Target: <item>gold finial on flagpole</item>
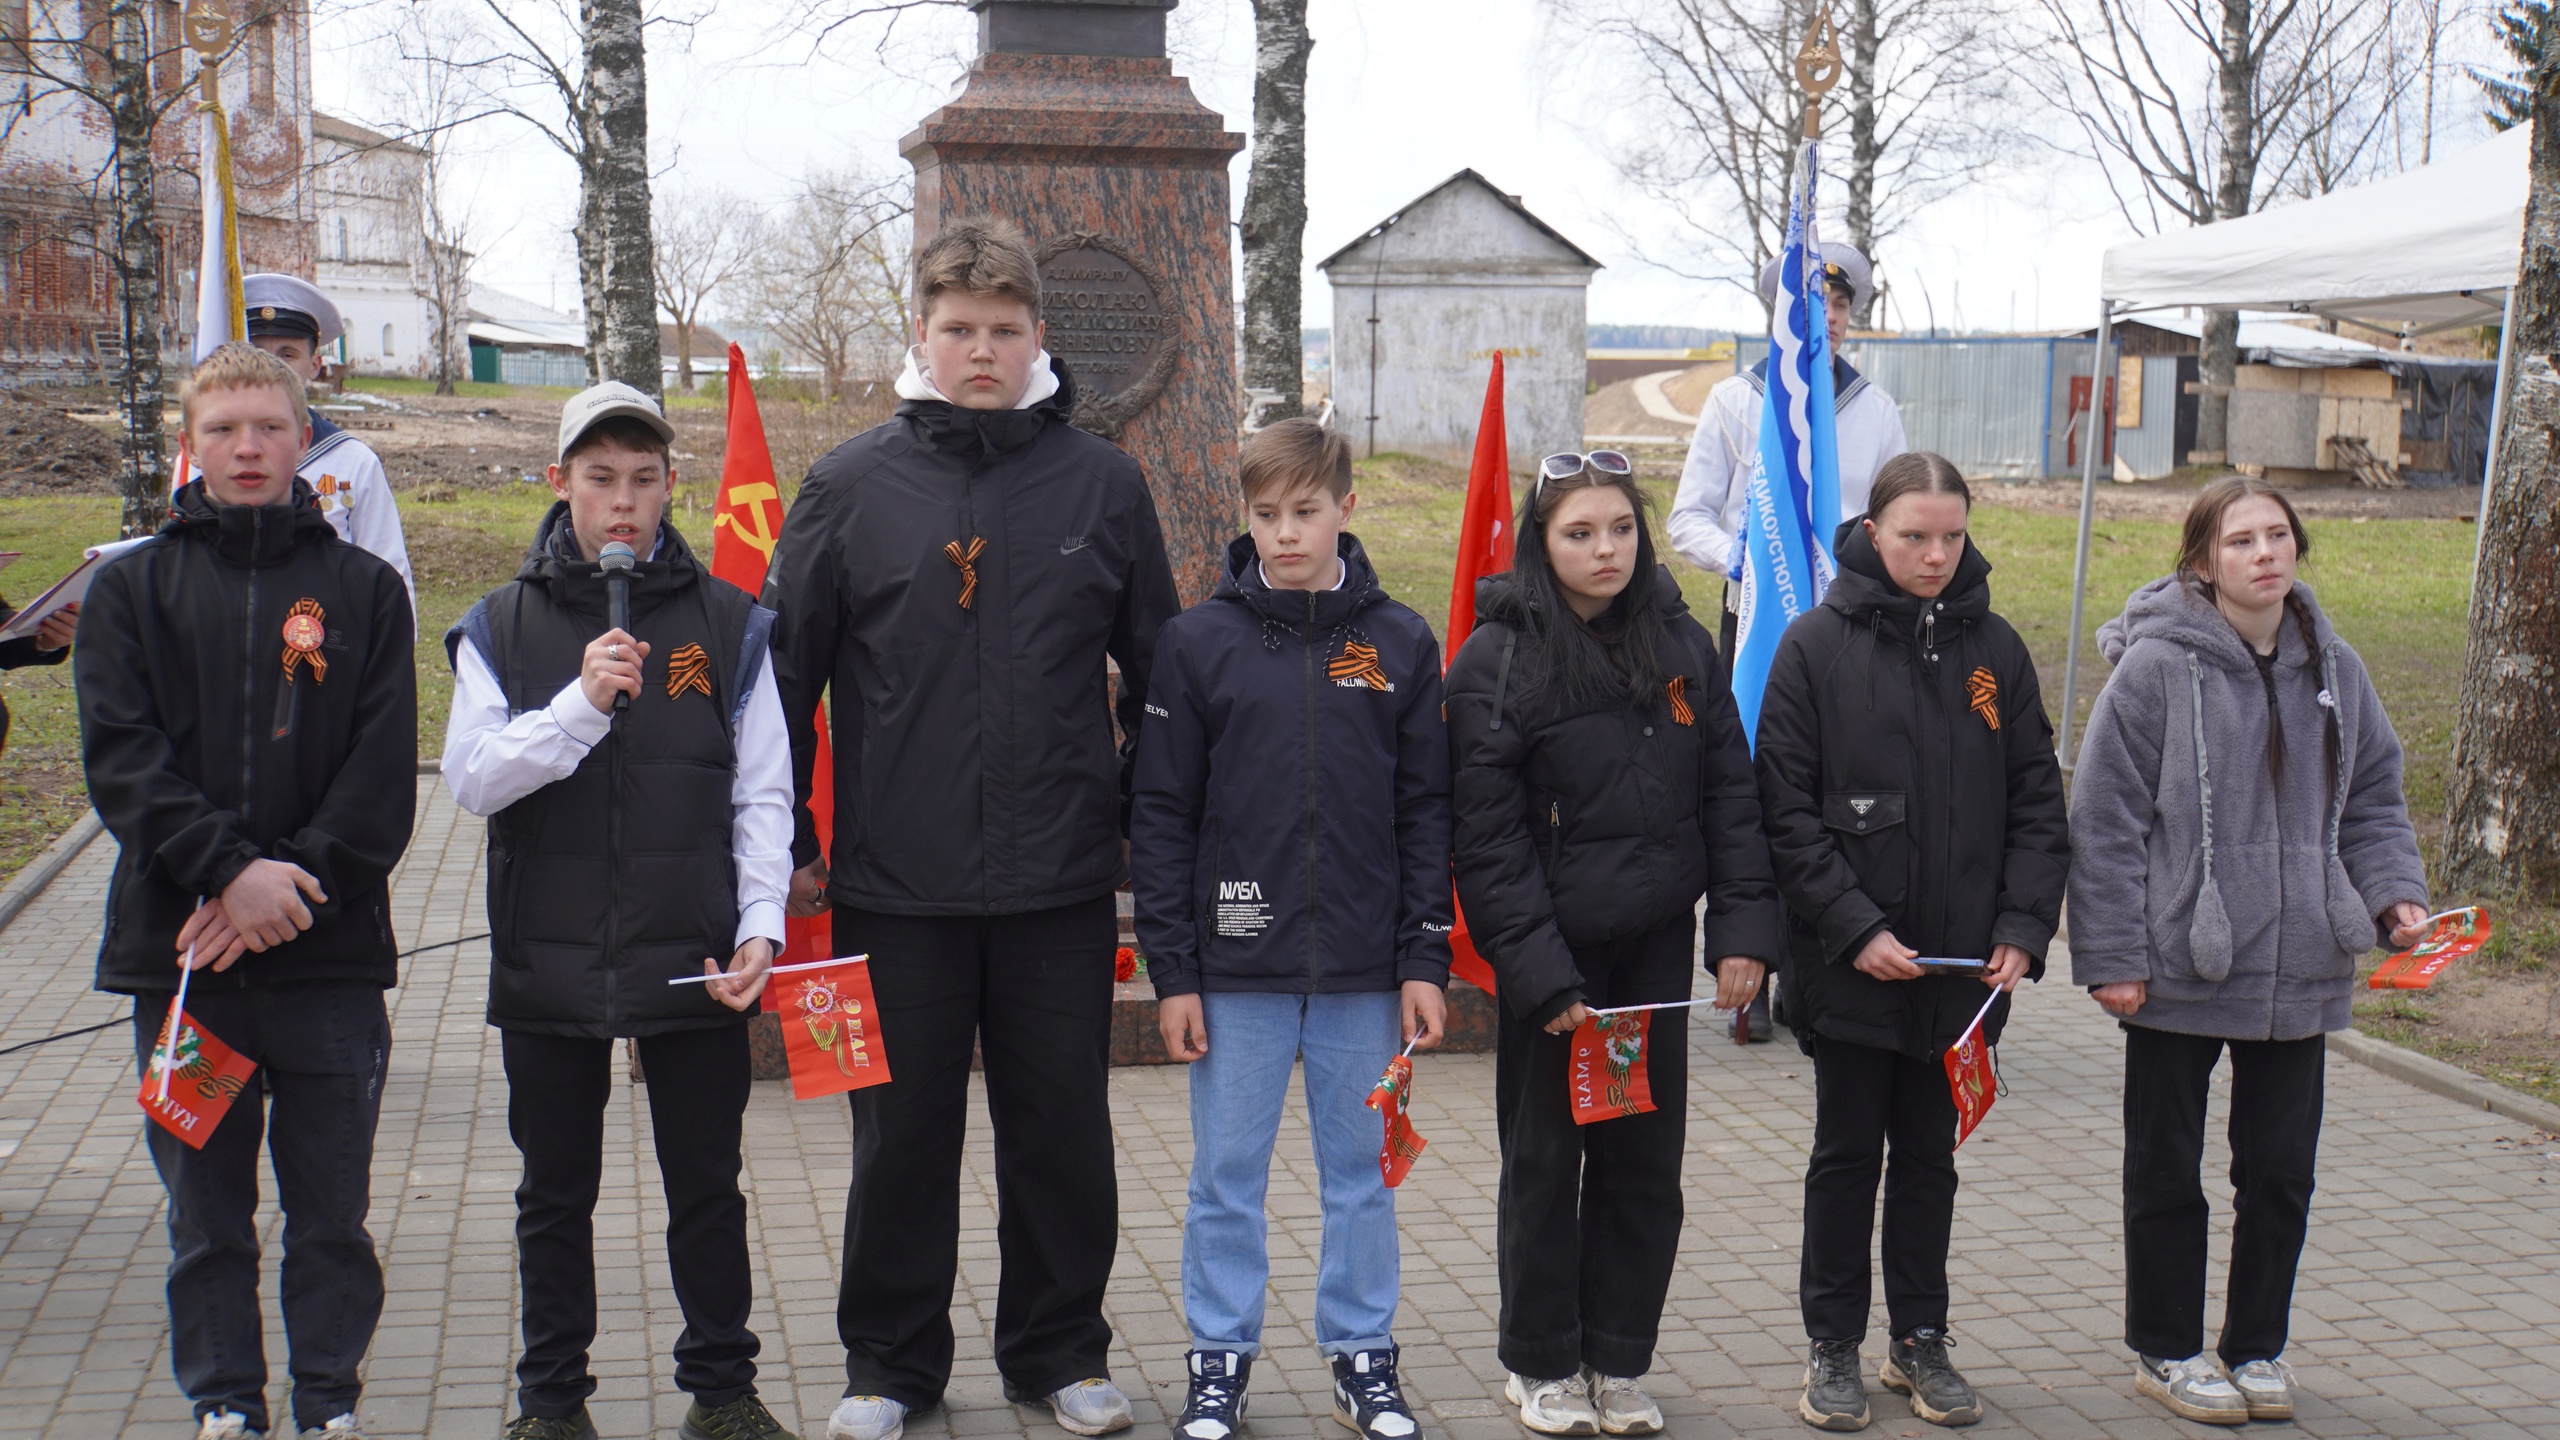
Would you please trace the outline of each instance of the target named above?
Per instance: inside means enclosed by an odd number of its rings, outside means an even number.
[[[183,13],[182,30],[185,43],[198,54],[203,98],[206,103],[218,102],[218,60],[231,44],[235,32],[232,20],[225,9],[209,0],[194,0]]]
[[[1804,122],[1804,138],[1810,141],[1820,139],[1820,109],[1823,96],[1838,83],[1844,71],[1828,4],[1816,12],[1794,61],[1797,78],[1807,97]]]

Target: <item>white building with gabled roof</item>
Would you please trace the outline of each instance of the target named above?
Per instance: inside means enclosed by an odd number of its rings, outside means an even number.
[[[1465,463],[1472,454],[1494,352],[1505,358],[1505,417],[1512,467],[1525,472],[1544,454],[1581,449],[1586,388],[1587,290],[1599,262],[1477,172],[1467,168],[1418,197],[1319,263],[1332,287],[1331,367],[1335,425],[1365,453],[1412,452]]]

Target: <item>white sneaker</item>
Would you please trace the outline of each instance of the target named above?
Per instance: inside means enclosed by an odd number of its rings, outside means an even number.
[[[354,1414],[350,1412],[330,1419],[320,1426],[303,1428],[300,1432],[302,1440],[366,1440]]]
[[[878,1395],[852,1395],[842,1399],[829,1417],[827,1440],[901,1440],[908,1409],[901,1403]]]
[[[1532,1380],[1515,1373],[1508,1374],[1505,1397],[1519,1407],[1522,1425],[1536,1433],[1554,1435],[1587,1436],[1597,1434],[1601,1425],[1581,1375],[1549,1380]]]
[[[1636,1378],[1607,1376],[1586,1367],[1584,1377],[1597,1417],[1598,1427],[1602,1433],[1618,1436],[1653,1435],[1664,1429],[1664,1418],[1660,1409],[1650,1398]]]
[[[2153,1397],[2182,1418],[2209,1424],[2240,1425],[2250,1420],[2249,1406],[2238,1389],[2201,1355],[2181,1360],[2160,1360],[2145,1356],[2137,1357],[2136,1391]]]
[[[1059,1427],[1081,1436],[1098,1436],[1129,1428],[1133,1423],[1132,1409],[1124,1394],[1108,1378],[1094,1378],[1075,1383],[1028,1402],[1048,1404]]]
[[[2290,1420],[2294,1415],[2293,1375],[2289,1365],[2280,1359],[2248,1361],[2230,1371],[2231,1382],[2246,1403],[2248,1416],[2253,1420]]]
[[[246,1417],[235,1412],[217,1411],[201,1417],[197,1440],[247,1440],[264,1433],[249,1428]]]

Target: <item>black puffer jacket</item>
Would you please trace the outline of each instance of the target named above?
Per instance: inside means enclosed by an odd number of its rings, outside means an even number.
[[[1723,664],[1707,631],[1689,615],[1667,570],[1654,577],[1674,613],[1662,662],[1678,676],[1680,697],[1660,696],[1641,706],[1561,709],[1541,701],[1544,661],[1526,594],[1504,576],[1479,582],[1478,623],[1447,675],[1447,709],[1452,751],[1457,889],[1474,943],[1495,971],[1501,996],[1514,1015],[1539,1022],[1581,999],[1581,977],[1572,950],[1645,933],[1680,918],[1707,896],[1705,956],[1778,960],[1782,923],[1745,743]]]
[[[397,947],[387,912],[387,877],[409,842],[417,790],[413,625],[405,586],[388,563],[338,538],[301,482],[285,505],[213,506],[199,480],[181,489],[159,534],[102,567],[86,600],[74,660],[89,797],[119,845],[97,975],[98,989],[127,992],[175,988],[175,937],[199,897],[217,895],[255,859],[289,861],[315,876],[326,894],[306,932],[266,952],[245,954],[225,972],[199,971],[191,984],[224,988],[316,979],[395,985]]]
[[[854,908],[915,915],[1011,914],[1052,908],[1108,894],[1122,879],[1123,798],[1148,686],[1157,629],[1179,609],[1154,504],[1138,463],[1115,445],[1068,425],[1076,389],[1061,367],[1061,390],[1029,410],[970,411],[943,401],[906,401],[893,419],[840,445],[810,468],[772,557],[762,603],[778,613],[773,649],[776,680],[792,731],[800,814],[793,861],[805,866],[819,853],[807,803],[815,746],[812,710],[823,693],[830,702],[836,803],[830,896]],[[1121,743],[1114,738],[1105,655],[1117,663]]]
[[[1345,533],[1338,543],[1345,581],[1333,591],[1275,590],[1264,583],[1252,538],[1237,538],[1215,594],[1167,624],[1161,634],[1131,825],[1137,937],[1159,998],[1207,990],[1318,993],[1394,990],[1407,981],[1447,984],[1451,920],[1449,774],[1439,646],[1423,618],[1386,595],[1357,539]]]
[[[1959,1036],[1988,995],[1979,979],[1954,975],[1881,982],[1852,965],[1865,943],[1884,928],[1925,957],[1988,959],[1994,944],[2014,944],[2034,957],[2029,976],[2040,980],[2065,889],[2069,857],[2063,786],[2031,656],[2015,629],[1990,609],[1988,561],[1970,544],[1944,594],[1928,602],[1895,588],[1862,525],[1852,520],[1837,535],[1840,570],[1822,605],[1789,625],[1773,662],[1759,722],[1756,762],[1772,857],[1790,912],[1789,962],[1781,984],[1781,1013],[1797,1032],[1932,1058]],[[2009,1007],[2004,998],[1984,1022],[1995,1041]]]

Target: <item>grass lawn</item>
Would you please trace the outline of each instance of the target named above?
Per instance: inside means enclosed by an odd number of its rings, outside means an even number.
[[[461,381],[456,384],[456,395],[463,398],[482,399],[532,398],[557,403],[579,392],[574,387],[520,386],[493,382]],[[343,389],[393,397],[434,395],[435,386],[431,379],[403,376],[375,376],[356,375],[347,377]]]

